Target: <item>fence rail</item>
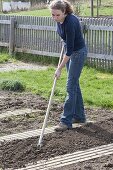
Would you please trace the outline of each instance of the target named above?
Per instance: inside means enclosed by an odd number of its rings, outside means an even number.
[[[56,32],[56,25],[50,17],[45,17],[23,16],[16,16],[0,15],[0,46],[4,46],[9,48],[9,54],[13,53],[13,51],[18,52],[22,52],[35,54],[49,56],[59,57],[59,56],[61,49],[61,40],[57,33]],[[83,30],[83,34],[88,50],[88,60],[89,64],[108,69],[113,67],[113,19],[105,18],[78,18],[80,19]]]

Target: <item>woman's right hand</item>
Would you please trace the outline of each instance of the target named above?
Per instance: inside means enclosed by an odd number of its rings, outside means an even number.
[[[61,75],[61,71],[58,67],[57,70],[55,72],[55,76],[58,80],[59,79]]]

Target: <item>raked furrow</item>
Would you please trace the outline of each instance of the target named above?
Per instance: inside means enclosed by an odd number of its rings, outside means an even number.
[[[82,151],[75,152],[71,154],[66,154],[62,156],[57,156],[57,157],[46,160],[42,160],[37,162],[37,164],[27,166],[27,164],[25,168],[21,168],[17,170],[52,170],[52,169],[61,167],[73,164],[80,162],[86,161],[92,159],[97,158],[99,157],[108,155],[113,154],[113,144],[107,144],[109,145],[105,145],[89,149]]]

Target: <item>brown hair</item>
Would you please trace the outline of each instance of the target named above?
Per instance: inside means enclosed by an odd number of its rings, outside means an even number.
[[[71,2],[69,2],[66,0],[54,0],[50,3],[49,8],[52,9],[61,10],[61,11],[66,13],[64,14],[68,14],[73,13],[73,9],[70,3]]]

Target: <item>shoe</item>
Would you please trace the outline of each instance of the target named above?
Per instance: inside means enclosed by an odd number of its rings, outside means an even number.
[[[86,120],[81,120],[83,121],[76,119],[73,118],[72,122],[73,124],[76,123],[86,123]]]
[[[72,128],[70,128],[65,124],[61,122],[60,122],[58,126],[56,126],[54,130],[58,132],[59,131],[65,131],[70,129]]]

